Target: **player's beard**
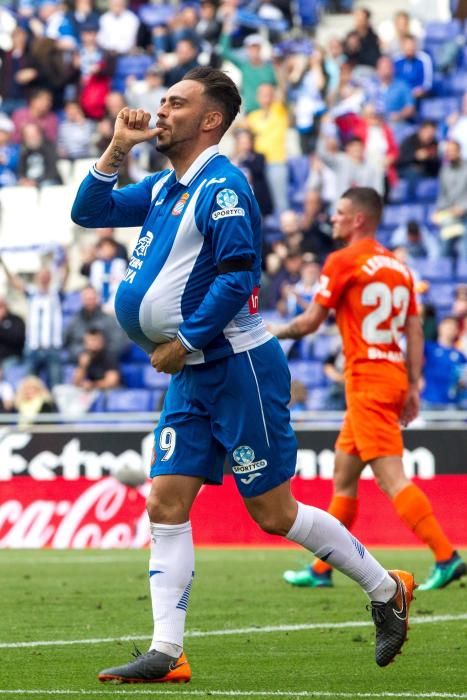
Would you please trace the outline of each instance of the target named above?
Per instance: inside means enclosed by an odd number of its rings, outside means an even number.
[[[193,143],[197,136],[202,119],[200,117],[192,126],[188,133],[182,134],[178,136],[171,131],[169,132],[170,136],[167,142],[161,143],[159,139],[156,140],[156,150],[166,156],[172,161],[172,158],[177,156],[186,149],[188,143]]]

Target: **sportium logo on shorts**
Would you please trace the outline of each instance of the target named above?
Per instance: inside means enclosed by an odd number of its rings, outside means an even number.
[[[245,445],[243,445],[236,448],[233,452],[233,459],[238,463],[232,466],[232,471],[236,474],[244,474],[254,472],[264,468],[267,466],[267,460],[260,460],[255,462],[255,454],[252,448]]]
[[[222,218],[236,216],[245,216],[245,212],[243,208],[235,206],[238,204],[238,197],[235,191],[228,189],[223,189],[217,193],[216,201],[220,208],[212,214],[212,218],[215,220]]]

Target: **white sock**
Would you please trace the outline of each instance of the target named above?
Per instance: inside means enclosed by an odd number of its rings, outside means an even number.
[[[150,587],[154,624],[154,633],[150,649],[154,649],[178,658],[182,651],[186,613],[190,591],[194,574],[194,551],[191,525],[189,521],[182,524],[172,525],[151,523],[151,553],[149,565]]]
[[[296,519],[286,538],[300,544],[319,558],[324,560],[359,584],[372,600],[378,600],[384,603],[393,596],[396,590],[396,583],[388,573],[365,548],[337,519],[325,511],[314,507],[298,503],[298,510]]]

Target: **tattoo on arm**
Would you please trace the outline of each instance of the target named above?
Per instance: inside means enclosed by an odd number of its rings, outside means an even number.
[[[116,146],[112,149],[110,156],[109,161],[110,167],[118,169],[122,163],[126,155],[125,151],[123,151],[120,147]]]

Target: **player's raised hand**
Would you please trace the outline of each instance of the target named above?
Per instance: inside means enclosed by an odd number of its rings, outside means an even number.
[[[149,128],[149,123],[151,118],[151,114],[142,109],[132,109],[125,107],[118,113],[115,124],[113,140],[121,146],[125,147],[129,150],[133,146],[139,143],[149,140],[158,136],[163,131],[159,128]]]

